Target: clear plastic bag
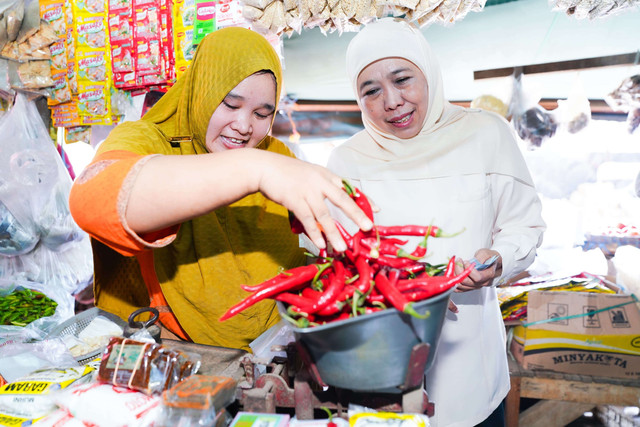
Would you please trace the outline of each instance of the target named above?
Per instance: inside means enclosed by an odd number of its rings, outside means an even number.
[[[4,341],[12,341],[21,342],[35,339],[38,340],[45,338],[52,329],[56,326],[74,315],[74,299],[70,294],[59,288],[49,286],[41,283],[26,281],[0,279],[0,296],[5,297],[13,293],[17,290],[26,289],[39,292],[57,303],[53,315],[41,317],[32,321],[25,326],[7,325],[0,325],[0,345]],[[8,310],[14,310],[9,305]]]
[[[24,94],[19,93],[12,108],[0,121],[0,272],[4,278],[24,279],[45,284],[71,294],[81,291],[91,282],[93,274],[93,259],[89,237],[74,221],[69,211],[68,198],[72,182],[59,154],[33,102],[28,100]]]
[[[2,364],[0,364],[0,375],[5,379],[7,383],[11,383],[37,370],[43,369],[54,368],[62,369],[70,367],[75,367],[79,366],[77,361],[69,353],[61,339],[50,339],[33,342],[13,342],[0,346],[0,360],[2,360]]]
[[[636,74],[623,80],[621,84],[613,91],[605,97],[605,101],[613,110],[627,112],[627,129],[630,134],[634,134],[640,126],[640,74]]]
[[[553,113],[548,111],[539,105],[540,97],[533,88],[524,89],[523,74],[514,74],[512,96],[509,108],[511,116],[511,122],[513,126],[520,138],[528,143],[531,148],[540,147],[544,141],[554,136],[558,128],[557,120]]]
[[[78,425],[77,422],[84,426],[117,427],[146,427],[156,425],[155,421],[161,412],[161,399],[157,396],[150,396],[140,392],[123,387],[92,382],[85,384],[73,385],[53,394],[52,398],[58,406],[73,417],[63,417],[64,424],[61,424],[59,413],[57,421],[47,422],[43,425],[55,426],[64,425]]]
[[[587,127],[591,120],[591,108],[589,100],[584,91],[583,85],[577,78],[569,95],[566,100],[558,100],[558,107],[556,111],[556,115],[562,128],[566,129],[570,133],[576,133]]]

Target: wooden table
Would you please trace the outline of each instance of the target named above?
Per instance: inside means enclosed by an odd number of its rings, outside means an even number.
[[[640,406],[640,379],[634,380],[559,373],[548,371],[534,371],[526,370],[521,366],[509,355],[509,366],[511,382],[511,390],[507,396],[505,409],[507,427],[516,427],[520,425],[528,427],[546,426],[564,426],[588,411],[599,405],[630,406]],[[520,398],[542,399],[540,401],[520,413]]]

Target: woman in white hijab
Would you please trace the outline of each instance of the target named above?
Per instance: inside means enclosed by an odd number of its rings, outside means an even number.
[[[509,389],[509,377],[505,344],[505,331],[494,286],[526,269],[533,261],[545,228],[541,215],[541,204],[512,130],[503,118],[491,112],[454,106],[445,101],[439,67],[424,37],[416,27],[399,19],[385,18],[364,27],[352,40],[347,51],[347,70],[360,107],[365,128],[333,151],[328,162],[329,169],[348,179],[370,197],[379,210],[374,217],[378,225],[434,224],[449,232],[465,231],[454,237],[430,239],[426,261],[433,264],[444,263],[452,256],[467,260],[473,257],[482,262],[497,254],[497,262],[485,270],[474,270],[452,296],[453,307],[448,311],[432,368],[427,372],[425,386],[430,401],[435,402],[435,414],[431,421],[433,426],[472,426],[483,422],[499,408]]]

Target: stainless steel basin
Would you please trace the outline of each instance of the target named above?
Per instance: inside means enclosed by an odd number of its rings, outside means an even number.
[[[432,364],[447,308],[450,295],[454,289],[448,291],[435,297],[414,304],[415,310],[422,314],[429,310],[430,316],[426,319],[421,319],[390,309],[333,323],[307,328],[292,327],[296,339],[304,345],[316,366],[321,378],[327,385],[356,391],[401,392],[398,387],[404,384],[413,347],[423,342],[431,345],[425,368],[425,373]],[[278,302],[279,310],[284,313],[284,306]]]

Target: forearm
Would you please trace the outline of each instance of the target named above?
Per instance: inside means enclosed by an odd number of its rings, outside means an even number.
[[[274,154],[252,149],[242,149],[220,153],[183,156],[158,156],[146,162],[134,178],[132,188],[127,201],[125,215],[128,226],[137,233],[144,233],[160,229],[192,219],[234,202],[249,194],[259,191],[260,167]]]

